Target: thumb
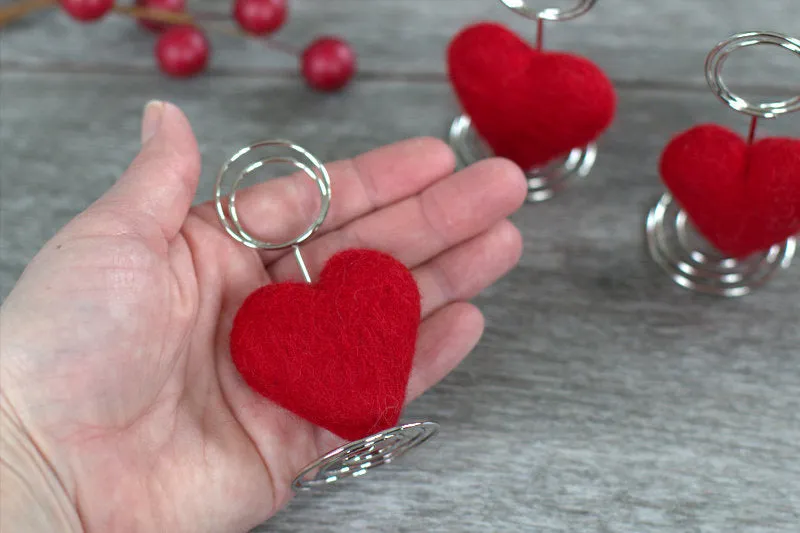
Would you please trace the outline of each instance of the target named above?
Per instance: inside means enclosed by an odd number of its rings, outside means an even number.
[[[143,145],[141,150],[129,167],[111,189],[97,201],[97,205],[125,214],[135,220],[147,218],[147,222],[155,222],[168,240],[172,239],[181,228],[195,195],[200,172],[200,156],[197,143],[188,120],[181,110],[173,104],[153,100],[145,108],[142,120],[141,136]]]

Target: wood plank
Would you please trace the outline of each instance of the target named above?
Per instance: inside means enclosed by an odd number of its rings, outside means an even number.
[[[771,0],[769,9],[755,6],[752,2],[732,2],[728,0],[680,1],[639,3],[622,0],[602,0],[588,15],[570,22],[548,25],[546,39],[551,48],[570,50],[592,58],[620,83],[663,82],[702,86],[704,56],[719,41],[736,32],[764,29],[800,35],[800,4],[794,0]],[[535,37],[534,24],[511,12],[496,0],[403,0],[340,0],[321,2],[295,0],[291,5],[291,20],[279,34],[280,39],[299,50],[314,36],[325,33],[339,34],[352,41],[359,55],[361,73],[370,76],[426,74],[440,79],[444,76],[444,52],[448,42],[459,29],[474,21],[488,19],[504,22],[531,40]],[[53,11],[4,30],[0,58],[5,69],[19,66],[76,69],[87,66],[109,70],[153,70],[153,36],[139,29],[128,20],[114,16],[98,24],[80,25]],[[214,54],[212,72],[258,75],[296,69],[295,58],[264,49],[262,44],[222,35],[213,36]],[[800,86],[800,70],[793,55],[768,47],[731,59],[726,72],[736,84],[783,87],[795,90]],[[225,17],[230,2],[205,0],[189,2],[195,9]]]
[[[431,417],[444,424],[440,437],[404,460],[328,494],[303,495],[260,531],[413,531],[460,532],[508,531],[695,532],[728,531],[795,533],[800,515],[800,352],[798,264],[755,295],[734,301],[697,297],[672,286],[656,271],[642,250],[642,215],[662,190],[654,171],[659,151],[670,135],[698,120],[719,121],[746,130],[747,121],[722,107],[705,91],[623,90],[619,118],[601,144],[601,155],[589,180],[552,202],[523,208],[513,218],[524,232],[526,249],[519,268],[475,301],[487,315],[487,333],[466,364],[409,409],[408,418]],[[455,109],[447,87],[439,83],[363,82],[332,98],[304,90],[294,80],[210,77],[188,84],[139,75],[4,73],[0,79],[1,288],[4,296],[29,258],[49,235],[108,187],[137,151],[140,106],[152,96],[174,100],[186,110],[200,139],[205,167],[198,200],[210,198],[214,171],[229,153],[252,140],[277,136],[293,138],[325,159],[350,156],[377,145],[420,134],[442,135]],[[770,122],[765,132],[797,134],[800,116]]]

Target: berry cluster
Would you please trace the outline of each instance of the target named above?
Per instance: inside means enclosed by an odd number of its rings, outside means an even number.
[[[115,0],[58,0],[62,8],[74,19],[84,22],[95,22],[114,10],[136,17],[144,28],[159,34],[154,52],[160,70],[168,75],[176,77],[187,77],[196,75],[205,70],[212,54],[206,31],[186,11],[186,0],[135,0],[135,6],[124,8],[115,5]],[[310,86],[320,91],[333,91],[343,88],[355,74],[356,56],[350,45],[340,38],[325,36],[313,40],[299,55],[299,66],[303,77]],[[234,0],[231,11],[232,17],[241,32],[247,36],[257,38],[270,37],[283,26],[287,19],[287,0]]]

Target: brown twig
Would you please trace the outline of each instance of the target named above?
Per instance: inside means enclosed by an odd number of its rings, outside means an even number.
[[[25,16],[44,9],[54,6],[58,0],[20,0],[13,4],[0,7],[0,27],[10,23]]]
[[[291,47],[269,38],[258,38],[229,25],[214,24],[206,23],[202,25],[198,23],[197,18],[186,12],[177,12],[126,5],[115,5],[113,9],[115,13],[137,19],[141,19],[165,24],[186,25],[194,25],[206,31],[232,36],[258,39],[270,48],[282,53],[296,57],[299,53]],[[0,27],[34,12],[55,6],[58,0],[20,0],[14,4],[0,8]]]
[[[113,9],[116,13],[135,18],[168,24],[195,24],[195,19],[187,12],[177,12],[132,6],[115,5]],[[0,27],[40,10],[56,6],[59,0],[18,0],[17,2],[7,6],[0,7]]]
[[[115,13],[124,15],[139,19],[168,24],[187,25],[196,25],[195,19],[189,13],[183,12],[178,12],[131,6],[122,6],[116,5],[113,9]]]

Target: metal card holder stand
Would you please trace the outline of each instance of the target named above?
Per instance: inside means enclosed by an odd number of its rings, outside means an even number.
[[[331,200],[331,179],[324,165],[305,149],[288,140],[270,140],[256,143],[239,150],[222,167],[218,175],[215,188],[215,205],[219,220],[225,230],[233,239],[247,247],[260,250],[274,250],[292,248],[296,261],[305,281],[311,284],[311,279],[300,251],[300,245],[312,237],[323,223],[329,209]],[[237,191],[246,178],[266,165],[276,163],[291,164],[315,182],[320,194],[319,214],[301,234],[285,242],[273,243],[260,240],[246,231],[241,224],[236,202]],[[303,491],[323,487],[347,478],[361,476],[369,470],[391,462],[430,439],[438,432],[439,424],[429,421],[405,424],[385,430],[333,450],[304,468],[294,479],[291,486],[294,491]]]
[[[797,238],[793,237],[768,249],[741,260],[727,257],[705,241],[690,224],[686,214],[667,191],[648,213],[645,226],[648,249],[652,258],[677,285],[696,292],[727,297],[737,297],[747,295],[771,279],[776,272],[790,266],[798,247]],[[762,44],[779,46],[800,56],[800,40],[772,32],[748,32],[735,35],[717,45],[708,55],[705,64],[705,74],[708,85],[720,100],[736,111],[751,117],[750,141],[752,141],[758,119],[769,119],[800,110],[800,95],[779,102],[752,103],[732,92],[725,83],[721,73],[724,63],[731,53],[741,48]]]
[[[573,181],[587,177],[595,163],[598,151],[596,143],[592,142],[585,146],[572,149],[566,157],[552,161],[545,166],[529,169],[525,172],[528,185],[527,201],[532,203],[545,201],[550,199],[570,185]],[[492,150],[480,137],[472,126],[471,118],[462,113],[452,121],[448,133],[449,143],[463,165],[467,165],[492,156]],[[580,0],[577,6],[570,9],[549,8],[539,11],[527,6],[525,0],[499,0],[506,6],[517,14],[537,22],[537,48],[542,49],[544,21],[565,21],[574,19],[588,12],[595,4],[597,0]]]

